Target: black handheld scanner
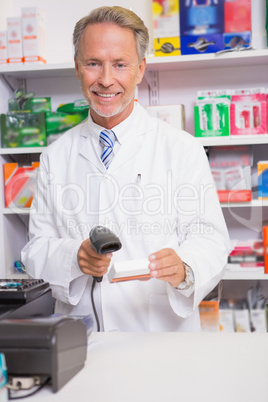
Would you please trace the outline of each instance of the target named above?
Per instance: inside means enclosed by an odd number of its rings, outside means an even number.
[[[90,241],[92,245],[92,246],[97,253],[102,255],[103,254],[111,253],[117,251],[121,249],[122,245],[119,238],[109,229],[103,226],[99,226],[101,225],[95,227],[90,231],[89,236]],[[102,281],[102,277],[93,277],[97,282],[101,282]]]

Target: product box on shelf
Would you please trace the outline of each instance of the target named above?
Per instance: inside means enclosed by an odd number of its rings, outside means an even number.
[[[244,145],[240,146],[233,146],[211,147],[209,154],[209,162],[220,202],[232,203],[239,202],[250,202],[252,198],[251,181],[251,170],[253,162],[253,157],[252,148],[248,145]]]
[[[258,184],[258,199],[263,200],[268,200],[268,160],[266,161],[259,161],[257,164]]]
[[[51,112],[51,97],[34,97],[34,92],[25,93],[24,89],[19,89],[15,90],[13,98],[8,100],[8,111],[11,113],[26,112],[30,113]]]
[[[159,118],[161,120],[165,121],[175,127],[179,129],[184,130],[185,128],[185,110],[184,105],[179,104],[177,105],[165,105],[147,106],[146,108],[148,112],[151,116]]]
[[[225,50],[238,48],[242,48],[242,47],[246,48],[250,46],[251,44],[251,33],[250,31],[248,32],[229,33],[225,33],[223,34],[224,48]]]
[[[13,113],[1,114],[1,145],[3,148],[26,147],[39,147],[46,146],[45,113],[22,113]]]
[[[8,382],[8,377],[6,361],[5,356],[3,353],[0,353],[0,401],[3,402],[7,402],[9,398],[8,394],[8,390],[7,386]]]
[[[223,38],[223,34],[198,34],[200,35],[195,35],[181,36],[181,54],[183,55],[192,54],[215,53],[224,49]]]
[[[231,95],[230,116],[230,135],[248,135],[263,134],[267,133],[266,120],[266,111],[267,107],[266,98],[266,92],[264,88],[251,88],[247,89],[243,89],[233,90]]]
[[[180,34],[179,11],[179,0],[152,0],[153,26],[154,48],[154,56],[160,56],[179,55],[181,54],[180,47],[181,47],[180,40]]]
[[[8,55],[7,54],[7,36],[6,31],[0,31],[0,64],[7,64]]]
[[[46,126],[47,144],[48,145],[58,139],[64,132],[80,123],[88,117],[89,106],[85,99],[79,99],[71,103],[62,104],[57,108],[56,112],[46,112],[45,115]]]
[[[268,273],[268,226],[266,225],[264,225],[263,228],[263,239],[264,257],[264,271],[267,275]]]
[[[199,305],[199,311],[201,326],[201,330],[205,332],[219,332],[220,330],[219,317],[219,301],[207,300],[203,300]]]
[[[196,104],[194,108],[195,128],[195,136],[198,137],[225,136],[229,136],[230,133],[229,120],[230,97],[227,90],[215,90],[213,91],[197,91],[198,98]]]
[[[235,33],[238,32],[251,31],[251,4],[251,0],[224,0],[224,32],[231,32]],[[252,6],[254,6],[254,0]]]
[[[37,7],[27,7],[22,9],[21,13],[22,19],[22,27],[23,49],[24,62],[27,63],[37,62],[38,63],[46,63],[45,46],[45,17],[43,12]]]
[[[8,59],[8,63],[23,63],[23,56],[22,33],[22,25],[21,18],[19,17],[15,17],[13,18],[7,18],[7,43]]]
[[[180,0],[180,22],[181,36],[209,34],[224,33],[224,1],[212,0],[208,1],[200,0]]]
[[[32,202],[34,191],[35,182],[37,171],[38,166],[39,168],[39,162],[34,162],[29,166],[24,165],[20,165],[17,163],[8,163],[4,164],[5,195],[5,206],[8,208],[16,207],[19,208],[23,208],[30,207]]]
[[[255,239],[251,239],[242,241],[240,240],[232,241],[233,248],[228,257],[228,271],[235,272],[257,272],[264,273],[264,257],[263,240]]]

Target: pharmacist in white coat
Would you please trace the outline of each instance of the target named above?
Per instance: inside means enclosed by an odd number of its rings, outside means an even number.
[[[103,280],[94,287],[93,298],[101,331],[200,331],[198,304],[218,283],[223,275],[229,250],[229,238],[204,150],[197,140],[187,133],[176,129],[163,122],[153,118],[134,100],[135,86],[141,82],[146,65],[145,54],[148,42],[148,32],[142,21],[132,12],[119,7],[101,7],[78,22],[74,32],[75,58],[76,73],[90,108],[88,120],[69,131],[44,151],[41,158],[36,191],[30,215],[30,241],[22,251],[22,259],[30,276],[44,279],[50,283],[56,302],[56,311],[67,314],[80,315],[94,314],[91,296],[93,277],[103,276]],[[118,283],[110,283],[106,275],[113,262],[141,259],[148,258],[151,279],[145,281],[135,280]],[[88,236],[91,229],[98,224],[108,227],[118,235],[122,243],[122,249],[112,254],[98,255],[93,249]],[[112,129],[114,148],[105,149],[100,141],[99,134],[106,129]],[[106,166],[101,157],[104,152],[113,156]]]

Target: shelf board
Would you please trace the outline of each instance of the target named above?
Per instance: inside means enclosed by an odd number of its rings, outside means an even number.
[[[147,69],[153,71],[189,70],[196,69],[218,68],[247,66],[266,65],[268,62],[268,49],[264,49],[260,50],[247,50],[216,54],[218,53],[211,53],[195,55],[170,56],[158,57],[147,57]]]
[[[220,203],[221,207],[224,208],[229,208],[246,207],[267,207],[268,205],[268,200],[252,200],[251,202],[247,202],[227,203]]]
[[[11,77],[19,79],[36,78],[49,78],[62,76],[66,77],[71,76],[75,76],[75,69],[73,61],[72,63],[43,64],[36,64],[30,65],[26,64],[16,65],[10,65],[7,67],[0,67],[0,74],[1,74],[8,78]]]
[[[45,147],[21,147],[19,148],[0,148],[0,155],[25,154],[41,153],[47,148]]]
[[[223,279],[224,280],[268,280],[268,274],[263,273],[259,272],[233,272],[227,271],[224,276]]]
[[[30,208],[23,208],[13,207],[15,208],[9,207],[11,208],[4,208],[3,210],[3,214],[6,215],[15,215],[13,214],[20,215],[29,215],[30,211]]]
[[[241,135],[221,137],[194,137],[196,138],[200,141],[203,146],[222,146],[243,145],[249,145],[268,144],[268,134],[261,134],[257,135],[249,135],[243,136]]]
[[[248,50],[219,54],[213,53],[194,55],[170,56],[159,57],[149,56],[147,58],[147,70],[152,71],[167,71],[178,70],[201,69],[227,67],[235,67],[255,65],[268,65],[268,49],[264,49],[262,50]],[[65,76],[75,76],[75,71],[74,62],[67,62],[69,63],[37,64],[29,65],[27,64],[3,66],[0,67],[0,73],[7,77],[20,78],[20,79],[29,78],[43,78]]]

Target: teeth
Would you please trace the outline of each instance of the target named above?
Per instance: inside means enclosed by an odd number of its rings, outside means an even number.
[[[116,94],[106,94],[98,93],[97,92],[98,96],[106,98],[108,98],[111,97],[109,98],[116,96]]]

